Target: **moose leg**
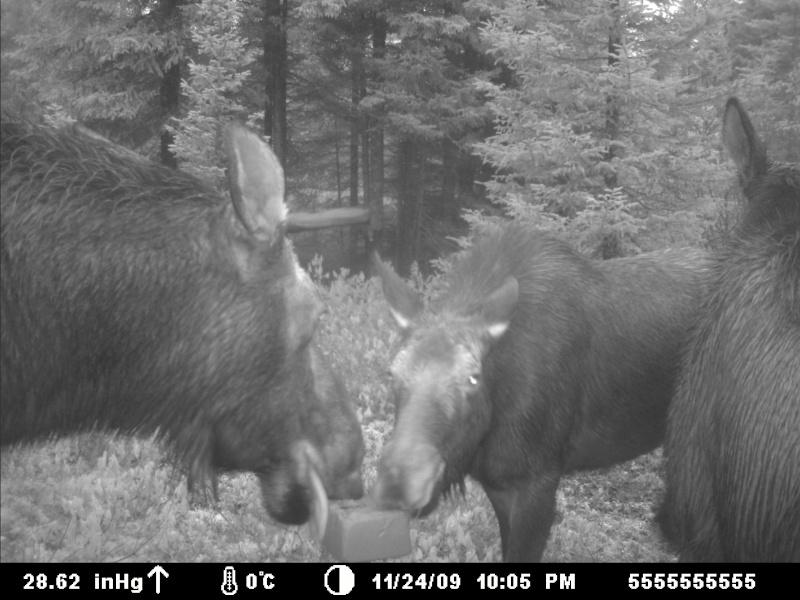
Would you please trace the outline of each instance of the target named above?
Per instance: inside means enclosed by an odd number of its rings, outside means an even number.
[[[542,477],[513,489],[504,490],[484,488],[496,513],[500,528],[501,540],[504,562],[540,562],[548,539],[555,512],[555,498],[560,477],[551,475]]]

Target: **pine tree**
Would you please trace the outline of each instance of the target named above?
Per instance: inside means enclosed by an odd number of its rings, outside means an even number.
[[[497,169],[497,175],[488,185],[490,196],[503,206],[510,217],[531,221],[537,226],[564,231],[582,249],[601,257],[644,250],[650,244],[638,234],[660,220],[649,218],[680,209],[696,209],[708,180],[723,180],[708,122],[717,122],[708,112],[720,91],[718,85],[701,84],[684,68],[694,54],[693,41],[719,31],[724,21],[699,12],[690,20],[671,3],[662,2],[663,8],[619,0],[563,1],[552,4],[510,0],[493,12],[492,19],[481,32],[492,55],[515,74],[510,85],[480,82],[495,116],[496,134],[476,147],[477,152]],[[694,223],[685,242],[698,242],[701,225]],[[679,227],[686,229],[685,212],[679,216]]]
[[[738,13],[728,29],[728,40],[733,62],[731,76],[734,82],[736,92],[769,141],[770,151],[773,157],[779,160],[795,160],[800,154],[800,3],[796,0],[754,0],[742,4]]]
[[[198,4],[185,7],[187,21],[192,41],[197,50],[197,60],[189,59],[189,79],[182,81],[181,88],[186,98],[187,114],[170,126],[174,136],[173,152],[181,162],[181,168],[221,186],[224,180],[224,151],[222,144],[220,127],[232,119],[246,120],[247,113],[244,107],[236,98],[250,72],[246,67],[254,61],[254,51],[248,48],[239,31],[242,15],[241,3],[224,0],[203,0]]]
[[[170,28],[173,24],[164,20],[160,11],[161,5],[123,0],[30,0],[30,13],[24,32],[16,37],[17,49],[9,55],[15,68],[11,75],[20,93],[27,95],[42,114],[60,115],[64,118],[77,119],[129,146],[138,146],[156,136],[163,120],[160,91],[164,76],[179,59],[181,54],[180,33]]]

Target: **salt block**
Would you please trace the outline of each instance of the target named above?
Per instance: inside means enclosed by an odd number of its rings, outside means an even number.
[[[359,501],[348,501],[330,504],[327,527],[321,544],[338,560],[345,562],[360,562],[401,557],[411,553],[411,546],[408,517],[404,512],[396,510],[379,510],[364,500]]]

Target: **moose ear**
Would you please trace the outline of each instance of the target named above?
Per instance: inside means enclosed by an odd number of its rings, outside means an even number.
[[[228,175],[230,191],[233,205],[240,222],[251,235],[261,241],[272,242],[278,239],[282,234],[287,211],[284,201],[284,180],[282,168],[277,158],[267,144],[256,134],[242,125],[232,123],[225,132],[225,143],[229,160]]]
[[[382,261],[376,251],[373,255],[373,263],[382,283],[383,293],[389,305],[390,310],[400,329],[406,330],[413,326],[414,322],[423,309],[423,304],[418,294],[407,285],[389,266]]]
[[[766,151],[744,109],[736,98],[732,97],[727,102],[723,118],[722,141],[735,164],[739,173],[741,182],[745,185],[754,178],[763,175],[767,169]]]
[[[499,339],[505,332],[508,327],[519,298],[519,285],[517,279],[512,276],[508,276],[501,285],[486,297],[480,305],[478,312],[484,323],[486,334],[494,340]]]

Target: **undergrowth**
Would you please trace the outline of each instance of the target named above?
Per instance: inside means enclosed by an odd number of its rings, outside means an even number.
[[[185,478],[156,440],[91,433],[46,443],[7,449],[2,454],[0,522],[0,561],[71,561],[199,561],[232,562],[329,561],[333,559],[302,528],[282,526],[271,520],[262,506],[257,481],[251,474],[227,474],[220,477],[218,502],[192,502],[187,494]],[[674,559],[657,537],[651,514],[662,487],[658,452],[609,470],[564,477],[557,498],[558,513],[543,560],[547,561],[669,561]],[[368,451],[362,469],[368,491],[375,481],[377,460],[382,446],[393,427],[394,408],[389,401],[387,367],[400,339],[376,280],[324,274],[318,261],[309,269],[323,288],[329,308],[316,334],[319,346],[345,382],[356,404]],[[411,523],[412,553],[402,561],[501,561],[498,526],[491,506],[479,485],[469,480],[464,494],[442,502],[434,514]],[[417,276],[416,287],[427,294],[441,285],[439,281],[422,282]]]

